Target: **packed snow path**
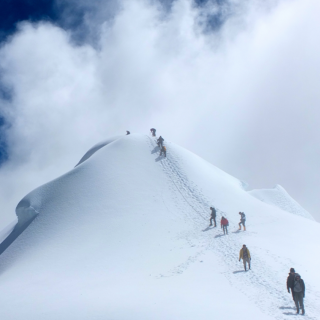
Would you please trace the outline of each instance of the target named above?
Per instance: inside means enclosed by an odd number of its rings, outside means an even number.
[[[267,250],[263,253],[262,248],[250,241],[253,235],[257,236],[257,232],[253,232],[254,227],[251,223],[249,218],[247,231],[238,231],[238,225],[232,224],[228,227],[229,235],[224,235],[220,225],[220,220],[222,215],[228,218],[232,215],[237,216],[237,212],[224,212],[215,205],[214,194],[209,200],[196,184],[188,179],[187,175],[179,164],[182,160],[176,152],[174,148],[170,149],[170,143],[166,143],[167,153],[167,158],[158,156],[160,151],[155,139],[148,137],[151,153],[158,157],[154,161],[159,162],[167,176],[173,198],[180,196],[185,201],[183,206],[181,201],[173,201],[181,205],[176,208],[177,212],[183,212],[193,225],[193,232],[184,235],[186,241],[192,246],[198,247],[198,251],[194,256],[190,256],[186,262],[179,265],[174,269],[161,276],[172,276],[181,274],[207,250],[212,251],[220,257],[220,263],[224,265],[225,271],[221,275],[227,278],[230,284],[245,295],[265,313],[276,319],[287,319],[287,315],[295,315],[296,311],[292,296],[288,294],[285,285],[288,267],[294,264],[290,259],[274,254]],[[305,319],[319,320],[320,310],[320,291],[313,288],[311,284],[307,283],[305,304],[306,312]],[[242,259],[239,263],[239,251],[244,243],[247,243],[252,256],[252,270],[244,271]],[[210,213],[209,206],[214,206],[217,210],[217,228],[208,227]],[[267,221],[271,225],[273,221]]]

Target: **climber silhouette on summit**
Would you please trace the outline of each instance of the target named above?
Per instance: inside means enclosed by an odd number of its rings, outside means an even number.
[[[157,136],[156,135],[156,129],[155,128],[151,128],[150,130],[152,134],[153,137]]]
[[[161,135],[157,140],[157,143],[160,148],[162,148],[164,139],[163,139]]]

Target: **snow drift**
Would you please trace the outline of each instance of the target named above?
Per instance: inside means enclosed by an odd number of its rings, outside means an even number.
[[[319,258],[315,258],[320,238],[319,223],[256,199],[257,193],[243,190],[243,183],[190,152],[172,143],[166,143],[168,153],[166,158],[161,157],[154,139],[148,136],[133,134],[128,136],[113,138],[92,148],[71,171],[29,193],[18,205],[19,216],[30,215],[26,220],[32,222],[1,256],[0,263],[3,308],[2,319],[147,319],[221,319],[286,319],[288,314],[294,313],[292,300],[285,287],[285,280],[290,267],[295,267],[306,283],[306,318],[315,319],[320,313],[318,300],[320,296]],[[223,236],[220,228],[208,228],[209,206],[216,206],[219,219],[223,215],[230,219],[229,236]],[[252,271],[243,272],[243,265],[237,260],[242,243],[246,243],[252,254]],[[247,214],[247,232],[238,232],[239,210]]]

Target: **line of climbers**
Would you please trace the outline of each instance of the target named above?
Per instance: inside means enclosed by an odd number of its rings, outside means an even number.
[[[301,308],[302,313],[300,314],[304,315],[305,313],[304,303],[303,300],[305,296],[305,286],[304,282],[299,274],[295,273],[295,269],[291,267],[289,275],[287,279],[287,289],[289,293],[291,288],[292,295],[297,311],[296,313],[299,314]],[[251,255],[249,250],[244,243],[240,250],[239,255],[239,262],[243,259],[244,270],[247,271],[247,264],[250,271],[251,269]],[[227,218],[221,215],[220,225],[223,230],[224,235],[228,234],[228,230],[229,222]],[[216,220],[217,213],[215,207],[210,207],[211,212],[210,221],[209,227],[213,225],[214,221],[214,227],[218,226],[217,225]],[[245,232],[246,230],[246,216],[244,212],[239,212],[240,218],[239,227],[238,231],[242,230],[242,225]],[[164,152],[164,157],[166,157],[166,148],[163,144],[164,140],[161,135],[157,140],[157,143],[160,149],[160,157]],[[153,137],[156,137],[156,129],[152,128],[150,130]],[[130,134],[129,130],[126,134]]]
[[[243,245],[242,249],[240,250],[239,257],[239,261],[243,258],[244,270],[247,271],[247,267],[246,265],[248,262],[248,266],[250,270],[251,268],[251,263],[250,265],[251,257],[250,252],[246,245]],[[228,219],[223,216],[222,216],[220,221],[220,225],[223,230],[225,236],[226,233],[228,236],[228,229],[229,223]],[[211,212],[210,221],[209,227],[213,225],[212,222],[214,222],[214,227],[216,227],[216,214],[217,216],[216,210],[214,207],[210,207]],[[244,212],[239,212],[240,216],[241,216],[240,219],[239,228],[237,231],[241,230],[241,225],[245,226],[244,227],[244,231],[246,231],[245,223],[246,219]]]
[[[289,294],[291,290],[293,300],[294,300],[296,308],[296,314],[299,314],[301,308],[301,314],[304,315],[305,313],[305,309],[303,300],[305,296],[305,286],[304,282],[299,274],[295,273],[295,269],[291,267],[289,275],[287,279],[287,289]],[[251,255],[249,250],[245,244],[244,244],[239,253],[239,263],[241,259],[243,260],[244,270],[247,271],[247,264],[250,271],[251,269]],[[210,207],[211,212],[210,221],[209,227],[212,226],[214,221],[214,227],[217,227],[216,220],[217,213],[215,207]],[[242,224],[245,232],[246,230],[245,224],[246,220],[246,216],[243,212],[239,212],[240,216],[239,228],[237,231],[241,230]],[[221,218],[220,224],[223,229],[224,234],[228,234],[227,228],[229,224],[228,220],[223,216]]]
[[[214,207],[210,207],[211,213],[209,226],[212,226],[214,221],[214,227],[218,226],[216,224],[216,214],[217,216],[216,210]],[[220,225],[224,232],[224,234],[228,234],[228,232],[227,228],[229,225],[229,223],[227,219],[223,216],[221,218]],[[246,227],[245,224],[246,220],[246,216],[244,212],[239,212],[240,216],[239,228],[238,231],[241,230],[241,225],[243,225],[244,229],[244,231],[246,231]]]
[[[163,144],[164,139],[163,139],[161,135],[157,140],[157,143],[160,149],[160,156],[164,155],[165,158],[166,156],[166,151],[167,151],[165,146]],[[152,135],[152,137],[156,137],[156,130],[155,128],[151,128],[150,130]],[[129,135],[130,133],[130,131],[126,131],[126,135]]]
[[[299,314],[301,308],[303,316],[305,313],[303,299],[305,296],[305,285],[299,274],[295,273],[295,269],[291,267],[289,275],[287,279],[287,289],[290,294],[290,288],[291,290],[293,299],[295,303],[297,311],[296,313]],[[244,270],[247,271],[247,266],[250,271],[251,269],[251,255],[249,250],[244,243],[240,250],[239,255],[239,262],[243,259]],[[221,215],[220,225],[223,230],[224,235],[228,234],[228,230],[229,222],[227,218]],[[210,207],[211,212],[210,221],[209,227],[213,225],[214,221],[214,227],[218,226],[217,225],[216,220],[217,213],[215,207]],[[239,212],[240,218],[239,227],[238,231],[242,230],[242,225],[245,232],[246,230],[246,216],[244,212]],[[166,158],[166,149],[163,144],[164,140],[161,135],[157,140],[157,143],[160,149],[160,157],[163,152]],[[152,128],[150,130],[153,137],[156,137],[156,129]],[[126,133],[130,135],[130,132]]]
[[[305,313],[305,309],[303,300],[305,297],[305,286],[304,282],[301,277],[298,273],[296,273],[294,268],[291,268],[290,271],[289,275],[287,278],[287,289],[289,294],[291,288],[292,297],[295,303],[296,309],[296,313],[299,314],[301,308],[301,314],[304,315]]]
[[[160,149],[160,155],[161,157],[163,153],[164,157],[166,157],[166,150],[167,152],[166,148],[163,143],[164,141],[163,137],[161,135],[157,140],[157,144]],[[156,137],[156,130],[155,128],[151,128],[150,131],[151,131],[152,137]]]

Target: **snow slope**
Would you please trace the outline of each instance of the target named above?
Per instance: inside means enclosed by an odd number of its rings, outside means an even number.
[[[316,222],[269,205],[257,199],[243,189],[241,182],[188,151],[172,143],[166,143],[168,154],[166,159],[158,156],[159,151],[154,139],[144,135],[134,134],[113,140],[96,149],[70,172],[32,191],[18,204],[17,211],[39,213],[30,225],[1,256],[0,263],[2,295],[1,319],[78,319],[131,319],[167,319],[287,319],[294,311],[291,296],[286,290],[285,283],[290,267],[295,267],[306,283],[306,319],[319,319],[320,278],[319,273],[320,262],[317,254],[320,241],[320,225]],[[218,210],[218,217],[224,215],[230,220],[229,235],[224,237],[220,228],[208,228],[209,206],[215,206]],[[243,264],[237,260],[242,243],[246,243],[252,255],[252,271],[243,272]],[[244,211],[247,216],[247,232],[237,232],[238,211]]]
[[[303,208],[288,194],[284,188],[277,184],[273,189],[256,189],[248,192],[252,195],[258,199],[269,204],[276,206],[283,210],[290,212],[294,214],[299,215],[312,220],[315,221],[311,214]]]

